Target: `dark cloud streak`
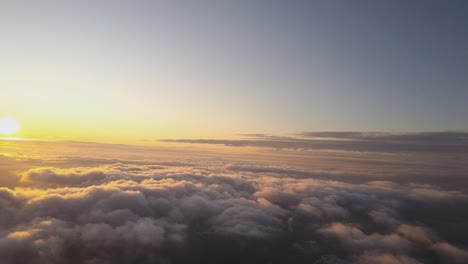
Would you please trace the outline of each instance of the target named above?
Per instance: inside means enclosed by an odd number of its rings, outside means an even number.
[[[456,153],[466,153],[468,150],[468,133],[460,132],[436,132],[414,133],[402,133],[398,134],[386,133],[343,132],[342,132],[302,132],[297,135],[301,137],[282,137],[260,134],[245,134],[252,139],[163,139],[157,141],[164,142],[199,144],[212,144],[239,147],[260,147],[280,149],[311,150],[334,150],[353,151],[376,152],[433,152]]]

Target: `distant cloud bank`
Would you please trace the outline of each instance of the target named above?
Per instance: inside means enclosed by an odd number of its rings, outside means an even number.
[[[168,142],[198,144],[215,144],[229,146],[242,146],[261,147],[281,149],[310,150],[333,150],[356,151],[383,152],[440,152],[465,153],[468,149],[468,133],[462,132],[434,132],[412,133],[390,133],[368,132],[301,132],[293,137],[289,136],[282,137],[263,134],[240,134],[247,139],[232,139],[228,140],[210,139],[163,139],[157,141]]]

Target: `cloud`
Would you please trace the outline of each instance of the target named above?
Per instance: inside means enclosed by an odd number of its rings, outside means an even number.
[[[301,132],[296,135],[308,138],[321,138],[344,139],[366,140],[389,141],[423,142],[442,143],[461,143],[468,144],[468,133],[462,132],[430,132],[408,133],[395,133],[373,132],[349,132]]]
[[[283,137],[260,134],[243,134],[250,139],[163,139],[157,141],[164,142],[198,144],[210,144],[240,147],[256,147],[280,149],[309,150],[334,150],[351,151],[374,152],[396,153],[407,152],[424,152],[463,153],[468,150],[468,133],[462,132],[434,132],[412,133],[393,133],[363,132],[301,132],[295,137]]]
[[[432,243],[435,239],[433,233],[432,235],[431,231],[426,228],[418,226],[413,226],[405,224],[398,226],[397,233],[400,235],[406,238],[407,239],[418,243],[427,245]]]
[[[405,255],[397,255],[385,253],[371,252],[359,256],[359,257],[356,262],[358,264],[372,264],[376,263],[385,264],[422,264],[422,262],[416,260],[416,259],[409,257]]]
[[[468,244],[467,240],[468,196],[462,185],[457,189],[446,189],[427,176],[424,182],[403,181],[376,177],[383,172],[375,170],[364,173],[335,170],[313,170],[299,166],[285,166],[278,163],[220,157],[216,159],[195,158],[180,160],[139,158],[134,160],[83,157],[76,155],[69,161],[66,156],[42,161],[18,161],[18,179],[12,188],[0,188],[0,258],[3,263],[184,263],[367,263],[462,263],[466,259]],[[378,162],[380,171],[393,170],[386,162],[394,161],[395,155]]]
[[[103,172],[99,171],[88,171],[83,173],[79,170],[71,171],[63,173],[67,170],[55,170],[52,168],[41,168],[37,169],[33,169],[26,172],[21,178],[21,183],[26,184],[31,184],[35,187],[41,186],[46,187],[71,186],[76,186],[89,185],[96,184],[103,181],[107,176]]]
[[[463,263],[467,261],[468,257],[468,251],[459,248],[446,242],[437,242],[431,247],[435,252],[439,254],[442,260],[447,263]]]
[[[395,234],[384,235],[376,233],[366,234],[358,228],[353,226],[340,223],[335,223],[320,229],[318,231],[326,236],[337,239],[343,245],[345,249],[351,252],[356,252],[370,250],[378,250],[390,252],[407,252],[411,247],[410,242],[404,238]]]

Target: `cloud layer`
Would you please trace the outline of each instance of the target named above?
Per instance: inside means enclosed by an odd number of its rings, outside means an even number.
[[[118,161],[114,159],[80,158],[76,157],[46,161],[15,160],[4,157],[4,164],[18,165],[13,187],[0,189],[0,258],[3,263],[189,263],[387,263],[391,264],[442,263],[465,263],[468,256],[468,196],[465,189],[446,189],[431,182],[421,183],[374,179],[365,175],[357,181],[341,180],[360,175],[328,171],[317,172],[269,164],[221,159],[150,160]],[[26,170],[25,163],[31,165]]]

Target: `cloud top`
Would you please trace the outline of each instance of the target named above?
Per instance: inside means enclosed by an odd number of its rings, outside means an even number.
[[[418,177],[406,177],[395,175],[395,166],[411,166],[404,162],[409,156],[397,159],[393,154],[375,160],[366,155],[351,161],[358,167],[368,163],[378,163],[377,169],[369,171],[311,170],[303,167],[285,166],[259,159],[247,161],[229,156],[210,158],[170,159],[166,160],[143,158],[131,160],[121,160],[76,155],[57,157],[39,160],[0,158],[0,168],[16,168],[0,179],[14,185],[10,188],[0,188],[0,258],[3,263],[185,263],[189,262],[206,263],[355,263],[359,264],[374,263],[464,263],[468,255],[468,228],[465,220],[468,216],[468,193],[464,185],[442,186],[433,178],[420,176],[425,170],[416,170]],[[337,156],[332,156],[330,165],[339,166]],[[290,153],[280,157],[288,162]]]

